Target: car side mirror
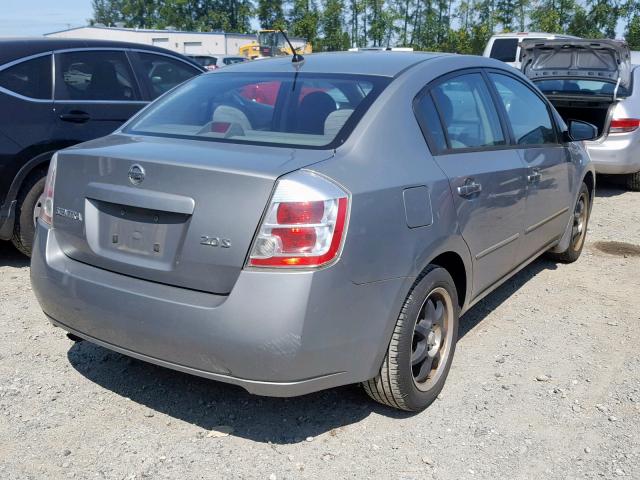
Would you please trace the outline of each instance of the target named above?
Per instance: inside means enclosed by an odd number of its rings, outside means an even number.
[[[568,133],[567,131],[569,141],[575,141],[592,140],[598,137],[598,131],[597,127],[590,123],[578,120],[569,120],[568,125]]]

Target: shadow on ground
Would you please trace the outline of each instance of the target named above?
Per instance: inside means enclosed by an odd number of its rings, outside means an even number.
[[[22,254],[15,248],[11,242],[7,241],[0,241],[0,267],[4,266],[15,267],[15,268],[28,267],[30,263],[29,258]]]
[[[359,386],[353,385],[336,388],[296,398],[273,398],[253,396],[238,387],[196,377],[129,358],[85,341],[73,345],[68,352],[68,358],[72,366],[86,378],[107,389],[153,410],[209,430],[221,425],[230,425],[234,428],[233,435],[259,442],[271,442],[277,444],[297,443],[309,436],[316,436],[344,426],[359,422],[373,413],[395,418],[409,418],[412,414],[398,411],[379,405],[369,399]],[[557,266],[551,262],[539,260],[521,272],[491,295],[470,310],[461,320],[460,337],[471,331],[489,314],[529,280],[545,269],[553,269]]]
[[[607,198],[618,196],[626,193],[628,190],[625,185],[623,176],[619,175],[598,175],[596,182],[596,198],[600,197]]]

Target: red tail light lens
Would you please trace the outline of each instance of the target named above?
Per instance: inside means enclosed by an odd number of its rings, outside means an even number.
[[[57,166],[57,153],[53,155],[53,156],[50,162],[48,172],[45,183],[44,191],[42,199],[42,205],[40,213],[40,219],[47,224],[52,225],[53,213],[54,189]]]
[[[277,210],[277,220],[279,224],[297,224],[316,223],[321,221],[324,213],[324,201],[315,201],[313,202],[290,202],[280,203]]]
[[[625,118],[623,119],[612,119],[610,126],[609,133],[624,133],[631,132],[637,129],[640,125],[640,119]]]
[[[276,267],[316,267],[326,265],[338,257],[345,235],[349,203],[348,193],[332,182],[318,175],[301,170],[279,181],[272,201],[251,251],[249,266]]]

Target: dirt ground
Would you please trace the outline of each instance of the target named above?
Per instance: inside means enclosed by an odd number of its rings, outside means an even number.
[[[497,478],[524,479],[640,478],[640,195],[605,185],[598,191],[584,254],[577,263],[564,266],[540,259],[472,309],[461,321],[461,336],[451,373],[440,399],[424,412],[416,415],[400,413],[375,404],[355,385],[297,398],[277,399],[252,396],[237,387],[209,381],[140,362],[85,342],[74,344],[46,321],[30,289],[28,262],[7,243],[0,242],[0,479],[112,478],[117,479],[163,478],[182,479],[217,478],[282,479],[286,478],[457,479]]]

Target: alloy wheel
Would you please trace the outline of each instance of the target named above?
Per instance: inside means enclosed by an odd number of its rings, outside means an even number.
[[[43,200],[44,198],[44,194],[42,194],[35,203],[33,211],[33,223],[35,228],[37,225],[37,220],[39,217],[41,212]]]
[[[579,197],[575,207],[573,217],[572,240],[572,248],[576,251],[581,250],[586,234],[586,229],[588,217],[588,198],[586,193],[582,192]]]
[[[452,327],[453,319],[453,304],[448,291],[440,286],[430,292],[423,304],[417,317],[412,340],[411,366],[414,383],[419,390],[425,391],[430,389],[439,378],[444,370],[451,347],[453,335]]]

